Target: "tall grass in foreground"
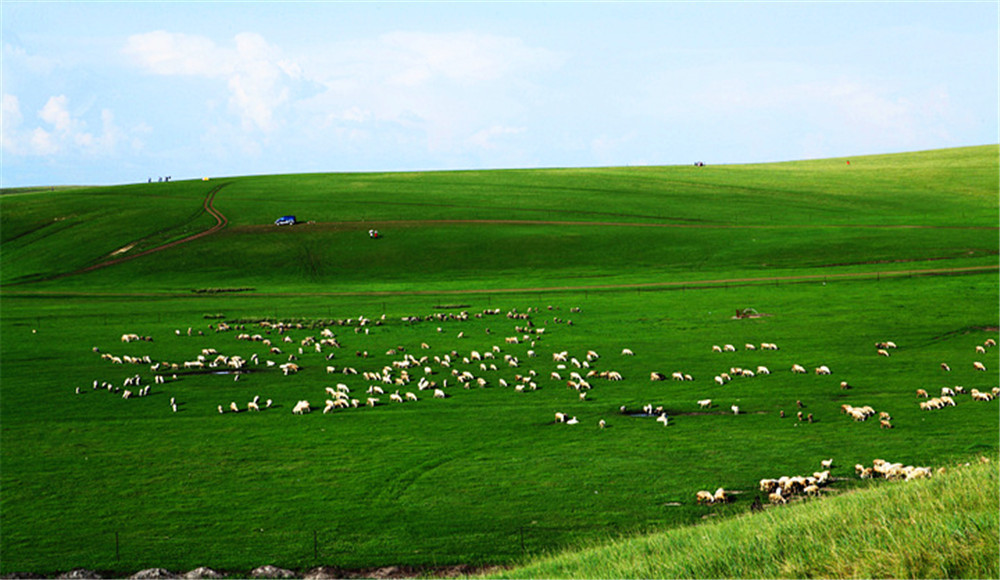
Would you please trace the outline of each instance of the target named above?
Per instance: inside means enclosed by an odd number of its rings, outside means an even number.
[[[497,577],[535,578],[997,578],[1000,547],[997,462],[952,468],[930,480],[893,483],[879,482],[871,488],[834,497],[766,510],[762,513],[686,527],[644,537],[617,540],[609,544],[541,558],[522,567],[500,572]]]

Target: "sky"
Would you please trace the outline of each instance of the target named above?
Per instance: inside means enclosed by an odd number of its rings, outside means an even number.
[[[6,188],[45,185],[105,185],[214,176],[331,172],[411,171],[515,168],[754,163],[922,150],[1000,143],[999,2],[28,2],[0,1],[2,122],[0,126],[0,185]]]

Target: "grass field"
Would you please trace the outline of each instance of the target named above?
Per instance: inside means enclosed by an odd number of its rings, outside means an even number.
[[[959,386],[987,391],[997,386],[998,350],[974,350],[998,335],[998,147],[987,147],[752,166],[630,168],[249,177],[49,191],[6,192],[1,197],[0,571],[52,574],[79,566],[121,575],[154,565],[180,571],[203,565],[240,574],[266,563],[292,568],[511,564],[541,553],[700,522],[706,514],[737,515],[749,510],[761,478],[815,472],[821,459],[835,457],[833,489],[860,487],[852,466],[879,458],[934,467],[977,454],[998,455],[998,401],[978,402],[959,394],[956,407],[921,412],[915,390]],[[111,363],[102,353],[183,364],[205,350],[261,360],[240,375]],[[429,359],[409,370],[413,382],[389,386],[374,409],[363,405],[372,381],[340,370],[379,371],[408,355]],[[582,361],[590,349],[599,354],[591,370],[620,372],[624,381],[593,378],[585,401],[565,383],[574,367],[559,369],[551,354],[565,351]],[[839,411],[844,403],[890,412],[894,429],[852,421]],[[323,414],[326,387],[345,383],[363,406]],[[129,259],[214,226],[203,204],[214,190],[213,206],[229,220],[220,232]],[[122,384],[137,373],[151,394],[127,399],[92,382]],[[772,373],[716,385],[713,377],[732,368],[762,366]],[[696,490],[732,489],[735,501],[711,507],[695,504]],[[416,386],[427,365],[448,399],[436,399]],[[633,414],[646,404],[665,407],[670,426]],[[302,344],[325,328],[336,335],[339,347]],[[791,374],[791,365],[830,366],[831,376]],[[649,381],[653,372],[690,374],[694,381]],[[387,395],[396,389],[418,395],[417,402],[391,403]],[[305,223],[281,229],[269,224],[289,212]],[[452,370],[467,371],[487,384],[460,385]],[[275,405],[258,413],[245,411],[254,395]],[[286,377],[277,369],[291,354],[301,371]],[[515,390],[516,376],[532,373],[536,389]],[[258,341],[238,340],[240,333],[271,338],[280,355]],[[876,341],[897,343],[889,358],[876,355]],[[497,358],[463,363],[463,358],[495,348]],[[555,411],[578,417],[579,425],[555,424]],[[746,350],[744,344],[778,343],[779,351]],[[313,406],[306,417],[290,413],[302,398]],[[261,321],[302,325],[281,334]],[[120,342],[124,332],[151,337],[152,341]],[[761,317],[733,319],[742,308],[754,308]],[[815,421],[797,421],[798,400]],[[737,352],[714,353],[711,346],[736,344]],[[455,361],[449,368],[434,361],[447,354]],[[234,401],[243,412],[218,414]]]

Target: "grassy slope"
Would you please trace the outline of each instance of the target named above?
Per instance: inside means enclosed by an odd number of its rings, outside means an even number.
[[[893,484],[884,483],[862,491],[786,507],[637,538],[628,538],[580,551],[540,558],[529,564],[498,573],[492,577],[533,578],[978,578],[1000,578],[1000,561],[997,557],[1000,523],[998,495],[998,474],[994,456],[990,463],[955,468],[931,480]]]
[[[53,196],[18,196],[3,199],[4,283],[36,279],[97,262],[119,249],[136,242],[132,252],[212,223],[192,201],[223,184],[215,204],[231,221],[224,233],[167,251],[152,260],[142,260],[58,282],[58,287],[183,289],[218,286],[223,271],[227,284],[265,289],[386,290],[411,289],[416,285],[441,288],[507,288],[757,275],[779,275],[803,268],[909,261],[958,266],[995,263],[996,230],[903,230],[829,226],[895,225],[996,226],[996,146],[855,159],[850,166],[840,160],[745,166],[443,172],[402,174],[338,174],[261,177],[140,185]],[[707,229],[456,225],[393,225],[392,220],[501,219],[760,227]],[[275,216],[290,213],[319,224],[281,229],[269,227]],[[388,235],[376,247],[362,233],[372,226]],[[69,218],[52,223],[52,214]]]
[[[278,291],[520,287],[731,276],[776,263],[775,272],[829,272],[823,264],[948,257],[928,263],[996,263],[996,230],[859,230],[855,228],[724,230],[582,227],[470,226],[389,228],[385,241],[367,241],[367,223],[349,227],[252,229],[290,210],[318,220],[387,219],[508,217],[504,203],[538,219],[607,219],[627,206],[631,222],[727,221],[730,209],[747,204],[735,219],[767,219],[787,225],[877,222],[882,211],[889,222],[996,225],[996,147],[874,158],[867,178],[857,179],[867,160],[824,161],[754,167],[613,169],[375,175],[285,176],[234,180],[220,191],[217,206],[231,218],[231,228],[189,246],[80,276],[4,288],[0,378],[2,571],[58,572],[77,565],[122,573],[149,566],[247,569],[265,561],[301,568],[323,562],[341,565],[495,563],[612,534],[666,528],[697,521],[704,512],[690,501],[694,490],[718,486],[751,492],[758,478],[813,470],[820,457],[834,456],[846,466],[880,456],[925,465],[998,448],[997,405],[964,402],[936,414],[918,411],[912,390],[958,384],[985,389],[995,385],[995,375],[972,371],[973,347],[997,332],[997,275],[722,288],[694,292],[608,291],[384,297],[269,294]],[[458,323],[403,325],[399,316],[443,312],[441,304],[463,304],[470,310],[540,307],[533,320],[548,327],[535,359],[526,359],[527,345],[503,346],[547,378],[553,351],[602,352],[598,368],[621,370],[626,381],[598,385],[587,403],[556,381],[540,380],[541,390],[518,395],[507,389],[455,390],[451,399],[301,418],[287,412],[298,398],[323,401],[323,387],[342,381],[363,392],[367,381],[325,374],[322,355],[302,355],[303,373],[286,379],[274,371],[244,376],[184,375],[140,401],[72,389],[98,379],[120,382],[145,367],[109,365],[90,350],[188,361],[207,346],[246,357],[263,348],[208,331],[206,315],[324,319],[386,314],[390,323],[366,335],[335,327],[344,345],[334,362],[375,370],[390,362],[386,349],[430,343],[429,355],[490,349],[518,324],[501,317]],[[134,240],[166,239],[213,222],[196,209],[216,181],[103,188],[82,194],[3,196],[3,281],[45,276],[91,263]],[[837,410],[843,401],[891,411],[898,428],[848,422]],[[717,389],[710,377],[733,365],[769,364],[776,374]],[[676,418],[671,428],[617,415],[617,408],[662,403]],[[246,401],[255,394],[280,402],[275,412],[219,416],[215,405]],[[766,341],[782,344],[778,352],[713,356],[710,344]],[[53,219],[75,213],[89,243],[72,245]],[[776,418],[802,399],[818,421],[808,426]],[[191,288],[258,286],[260,295],[191,295]],[[834,368],[834,377],[795,377],[786,371],[793,363]],[[651,370],[691,372],[692,384],[648,382]],[[560,429],[550,423],[555,409],[580,416],[581,429]],[[902,346],[890,360],[873,356],[871,344],[890,338]],[[162,192],[131,220],[115,219],[150,191]],[[732,310],[750,305],[772,316],[734,322]],[[687,415],[705,395],[718,400],[713,415]],[[120,344],[123,331],[152,335],[155,343]],[[884,192],[885,207],[847,190],[850,183],[863,192]],[[995,349],[981,358],[992,370],[1000,366]],[[744,511],[750,500],[723,507],[723,514]],[[748,412],[737,418],[723,412],[734,402]],[[616,271],[601,270],[608,253],[616,257]],[[114,532],[121,534],[121,561],[114,558]],[[173,395],[182,405],[175,416],[165,402]],[[939,362],[949,360],[955,371],[943,376]],[[364,363],[352,355],[362,349],[374,355]],[[602,432],[593,427],[601,417],[612,425]],[[637,356],[616,356],[625,345]],[[148,290],[177,293],[142,297]],[[95,292],[77,298],[62,291]],[[857,386],[841,392],[840,379]]]

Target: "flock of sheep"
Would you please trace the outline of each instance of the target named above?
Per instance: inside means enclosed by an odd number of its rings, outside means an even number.
[[[387,393],[388,404],[416,403],[426,390],[435,399],[446,399],[448,389],[500,387],[521,393],[559,385],[574,393],[567,401],[588,402],[593,388],[605,382],[619,382],[626,378],[618,369],[602,368],[607,361],[595,350],[580,351],[556,350],[551,353],[551,367],[545,370],[536,350],[542,348],[546,330],[560,324],[572,325],[572,321],[554,317],[536,326],[532,316],[540,311],[533,307],[524,312],[508,310],[505,317],[517,325],[488,349],[451,350],[434,354],[426,341],[413,353],[401,344],[384,352],[389,360],[379,365],[366,365],[375,356],[362,349],[353,353],[362,365],[334,365],[335,360],[348,355],[333,329],[341,326],[358,335],[366,335],[389,322],[384,315],[374,320],[363,316],[327,322],[318,329],[299,323],[260,321],[253,323],[219,323],[208,328],[220,337],[232,332],[236,340],[260,345],[245,358],[236,354],[222,354],[214,348],[203,348],[195,357],[178,362],[154,361],[150,355],[133,356],[102,353],[100,357],[114,364],[145,365],[151,370],[155,384],[163,384],[186,372],[214,372],[229,374],[236,380],[249,371],[275,368],[284,376],[292,376],[307,368],[323,368],[326,374],[357,375],[367,386],[364,395],[352,395],[353,389],[342,381],[315,395],[325,403],[317,407],[300,397],[292,407],[292,414],[302,415],[321,409],[324,415],[347,409],[381,406]],[[694,408],[711,413],[719,398],[739,393],[729,383],[772,375],[771,366],[759,364],[747,368],[731,365],[714,375],[710,387],[697,387],[711,397],[693,398],[690,411],[678,410],[686,414],[695,414]],[[798,493],[816,495],[830,480],[830,460],[822,462],[825,470],[803,477],[795,476],[762,481],[760,487],[773,503],[783,503]],[[459,322],[502,316],[501,309],[489,309],[476,313],[463,312],[400,317],[400,324]],[[120,389],[109,381],[94,380],[93,387],[117,393],[123,389],[122,399],[148,396],[151,387],[137,374],[128,376]],[[892,417],[867,405],[842,404],[841,411],[859,423],[878,415],[881,428],[893,429]],[[966,393],[964,387],[944,388],[940,397],[930,398],[925,389],[918,389],[921,409],[938,409],[956,405],[955,397]],[[262,403],[260,394],[241,405],[234,400],[216,405],[219,414],[253,412],[279,407],[271,398]],[[701,385],[689,370],[652,371],[648,374],[652,382],[670,380]],[[640,416],[652,417],[664,427],[672,425],[664,406],[646,402]],[[727,501],[728,493],[721,487],[713,493],[704,490],[696,493],[697,503],[713,504]],[[760,353],[780,350],[775,342],[745,343],[742,351]],[[973,401],[992,401],[1000,390],[998,386],[987,392],[972,388],[968,393]],[[557,411],[553,423],[573,426],[583,423],[573,414]],[[888,357],[897,344],[887,341],[875,343],[877,356]],[[735,345],[712,345],[711,351],[722,356],[740,351]],[[121,342],[152,341],[151,337],[130,333],[121,335]],[[792,374],[807,374],[806,366],[795,364],[787,367]],[[832,375],[829,365],[814,366],[815,375]],[[981,355],[997,343],[991,338],[975,350]],[[798,421],[813,422],[813,413],[797,412]],[[881,474],[882,462],[858,474]],[[727,402],[731,413],[739,416],[743,412],[738,404]],[[886,478],[913,478],[903,466],[894,466],[904,474]],[[596,423],[599,430],[608,427],[608,418],[600,417]],[[635,356],[631,348],[621,348],[620,357]],[[619,415],[639,416],[621,405]],[[186,336],[205,336],[204,332],[187,329]],[[323,362],[317,366],[306,360],[322,356]],[[524,369],[522,359],[533,360],[532,368]],[[178,403],[171,396],[170,408],[177,413]],[[453,336],[458,340],[467,338],[464,330]],[[974,361],[974,369],[985,370],[983,363]],[[846,381],[840,381],[840,389],[852,388]],[[446,338],[441,325],[435,331]],[[951,368],[943,362],[941,368],[947,371]]]

